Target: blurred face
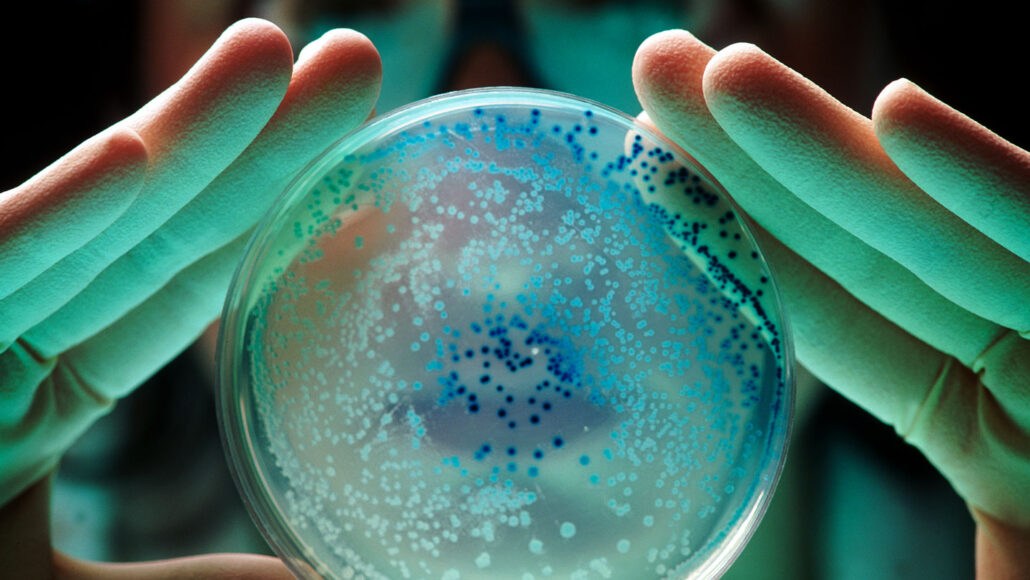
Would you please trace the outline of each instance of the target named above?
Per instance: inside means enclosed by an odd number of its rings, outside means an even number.
[[[737,41],[753,42],[805,75],[860,112],[865,112],[891,72],[883,19],[876,3],[869,0],[848,0],[830,3],[813,0],[446,0],[258,0],[247,10],[240,10],[238,2],[219,0],[202,3],[147,3],[144,64],[148,97],[175,82],[231,21],[249,13],[267,18],[286,30],[297,50],[329,29],[340,27],[359,29],[375,43],[383,59],[384,81],[378,109],[381,113],[436,93],[480,86],[514,85],[546,88],[577,94],[635,115],[639,110],[629,74],[636,47],[649,35],[672,28],[685,28],[716,49]]]
[[[378,48],[383,59],[384,81],[379,110],[384,111],[437,93],[480,86],[516,85],[546,88],[577,94],[635,114],[638,109],[629,74],[636,47],[649,35],[664,29],[688,26],[684,4],[673,0],[642,2],[597,2],[525,0],[396,0],[385,3],[334,1],[295,3],[270,3],[277,11],[268,16],[278,16],[298,45],[316,38],[328,29],[341,26],[354,28],[366,34]]]
[[[326,0],[311,2],[265,2],[267,15],[283,25],[298,45],[308,42],[332,27],[352,27],[368,35],[380,50],[385,68],[380,112],[441,92],[479,86],[528,85],[578,94],[635,115],[639,108],[630,81],[630,68],[637,46],[649,35],[672,28],[685,28],[716,48],[738,41],[754,42],[851,104],[863,98],[869,103],[884,80],[868,78],[880,68],[871,57],[878,54],[880,27],[874,26],[875,5],[867,0],[851,0],[829,3],[804,0],[491,0],[392,0],[372,3],[358,0]]]

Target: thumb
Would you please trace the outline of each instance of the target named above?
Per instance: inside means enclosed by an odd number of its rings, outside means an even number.
[[[55,550],[53,565],[54,577],[60,580],[184,580],[190,579],[249,580],[292,580],[294,577],[283,563],[275,557],[244,554],[215,554],[149,562],[114,564],[90,562],[73,558]]]

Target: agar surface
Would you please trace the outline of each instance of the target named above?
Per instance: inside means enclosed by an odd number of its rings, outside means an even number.
[[[389,134],[366,149],[348,153],[308,186],[261,263],[245,339],[261,452],[268,452],[282,487],[287,522],[326,574],[370,578],[656,578],[677,575],[713,550],[742,520],[773,476],[788,412],[779,324],[764,298],[769,275],[726,201],[674,153],[615,123],[602,111],[507,105],[460,109]]]

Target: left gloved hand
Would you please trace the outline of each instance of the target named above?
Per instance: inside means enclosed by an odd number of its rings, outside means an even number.
[[[332,31],[304,49],[295,65],[287,36],[271,23],[251,18],[232,25],[184,78],[133,115],[80,146],[24,184],[0,195],[0,566],[11,570],[7,558],[40,551],[32,537],[48,544],[45,480],[67,448],[101,415],[194,340],[217,316],[250,230],[303,165],[369,116],[378,94],[381,74],[379,56],[369,40],[355,31]],[[168,577],[214,573],[246,574],[252,560],[198,559],[139,568],[99,568],[57,556],[52,562],[60,574],[83,576]]]

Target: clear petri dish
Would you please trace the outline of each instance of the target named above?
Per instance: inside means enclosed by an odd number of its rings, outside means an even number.
[[[717,576],[729,566],[759,523],[785,458],[793,401],[789,334],[771,275],[745,220],[722,189],[674,145],[628,116],[596,103],[549,91],[502,88],[464,91],[431,98],[380,117],[340,140],[300,173],[256,230],[228,294],[220,340],[220,422],[233,474],[254,519],[272,547],[299,577],[394,579],[692,578]]]

